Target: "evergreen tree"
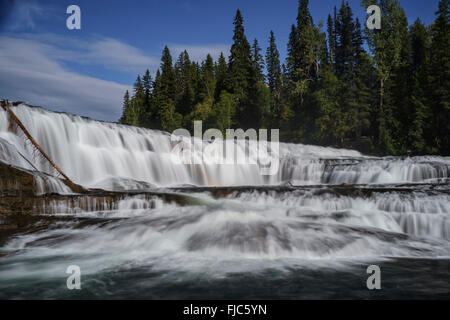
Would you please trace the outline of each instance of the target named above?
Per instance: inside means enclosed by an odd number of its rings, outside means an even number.
[[[321,61],[326,53],[322,51],[326,48],[325,37],[314,24],[308,9],[308,0],[300,0],[297,21],[297,26],[292,26],[288,44],[288,55],[286,61],[286,67],[287,71],[286,78],[288,81],[286,90],[288,94],[287,101],[289,104],[294,116],[289,129],[297,141],[306,136],[306,132],[312,132],[314,126],[314,120],[318,113],[318,109],[314,106],[312,93],[316,89],[319,78]]]
[[[238,9],[233,23],[234,27],[233,43],[230,50],[229,65],[228,65],[232,91],[237,101],[236,110],[237,123],[243,128],[255,127],[254,119],[259,120],[259,115],[254,113],[254,105],[250,105],[249,100],[250,92],[251,90],[255,91],[256,84],[252,83],[254,79],[252,58],[250,46],[245,35],[243,23],[243,18],[239,9]]]
[[[182,119],[182,115],[177,112],[175,104],[176,102],[176,83],[175,74],[172,63],[172,58],[169,50],[167,46],[165,46],[161,60],[161,73],[159,81],[158,104],[159,102],[159,114],[162,129],[170,132],[181,126]]]
[[[216,82],[214,74],[214,63],[212,58],[210,54],[208,54],[205,60],[202,64],[201,71],[201,85],[199,93],[201,100],[209,99],[212,101],[214,97]]]
[[[133,96],[134,98],[143,99],[145,95],[143,84],[141,80],[141,79],[140,75],[138,75],[133,87],[134,96]]]
[[[371,119],[375,103],[375,93],[374,89],[376,85],[376,75],[372,57],[363,50],[363,40],[360,22],[356,18],[352,39],[353,48],[352,49],[354,56],[352,68],[352,82],[349,88],[351,98],[349,104],[352,115],[352,131],[354,143],[353,146],[365,152],[373,152],[373,139],[371,129]]]
[[[192,72],[193,68],[188,52],[185,50],[180,53],[179,57],[175,65],[176,83],[177,92],[176,103],[176,110],[184,116],[192,112],[195,100],[195,88],[194,88]]]
[[[227,63],[222,53],[215,64],[210,54],[202,63],[191,62],[187,51],[182,51],[174,67],[168,47],[164,47],[160,67],[153,83],[148,68],[141,79],[139,75],[134,83],[132,95],[127,91],[124,96],[121,123],[170,131],[182,125],[190,128],[194,119],[203,120],[205,125],[223,130],[233,127],[254,128],[265,126],[281,128],[281,139],[285,141],[331,145],[354,148],[369,153],[376,151],[383,154],[428,153],[450,154],[450,110],[449,97],[450,79],[449,0],[440,0],[436,21],[428,28],[418,20],[409,29],[405,13],[397,0],[361,0],[365,6],[376,4],[382,9],[382,30],[364,30],[371,55],[365,51],[360,22],[354,18],[348,2],[343,1],[339,9],[327,18],[326,34],[321,32],[322,25],[315,26],[308,8],[308,0],[299,0],[296,25],[292,25],[289,37],[286,64],[280,67],[279,54],[272,30],[265,56],[267,71],[267,86],[265,82],[264,63],[257,40],[250,46],[246,38],[241,12],[237,10],[234,22],[233,43]]]
[[[275,38],[273,31],[271,30],[269,40],[269,47],[267,48],[266,55],[267,75],[268,85],[272,93],[279,99],[281,91],[281,69],[279,57],[279,52],[276,45]]]
[[[410,79],[411,85],[410,98],[411,112],[411,123],[405,127],[408,129],[407,146],[416,154],[434,151],[426,144],[428,139],[431,147],[433,141],[432,137],[427,137],[427,133],[433,129],[429,124],[431,114],[431,110],[427,95],[430,89],[429,69],[431,38],[430,34],[428,30],[418,18],[410,29],[411,53]]]
[[[329,61],[330,65],[334,68],[331,70],[334,70],[335,61],[336,49],[336,41],[335,26],[335,22],[329,13],[327,20],[328,46],[329,52],[328,57],[329,55]],[[336,8],[333,9],[336,10]]]
[[[130,101],[129,91],[127,89],[124,95],[123,102],[122,115],[120,119],[119,118],[119,123],[123,124],[127,124],[127,116],[126,116],[128,112]]]
[[[431,28],[431,35],[432,39],[431,48],[430,73],[431,89],[431,96],[430,101],[433,108],[433,116],[432,121],[435,125],[435,129],[433,133],[435,140],[433,144],[436,150],[444,154],[450,154],[450,71],[450,36],[449,13],[449,6],[450,0],[440,0],[438,6],[437,17]]]
[[[399,40],[404,33],[404,12],[397,0],[383,0],[374,4],[376,4],[380,6],[382,12],[381,29],[375,31],[366,29],[366,33],[369,45],[374,57],[378,79],[378,92],[377,129],[377,144],[381,152],[390,154],[395,153],[394,144],[393,131],[396,127],[391,96],[387,95],[392,84],[392,76],[395,70],[400,64],[402,49],[402,44]],[[363,0],[363,3],[367,5],[374,3],[374,1]]]
[[[161,61],[161,83],[162,89],[166,97],[174,102],[176,98],[176,85],[175,74],[174,69],[172,63],[172,58],[169,50],[167,46],[164,47],[162,56]]]
[[[159,69],[158,69],[156,74],[155,79],[153,86],[153,92],[151,101],[150,106],[150,117],[148,121],[150,128],[157,129],[162,129],[161,121],[160,108],[164,104],[165,98],[164,94],[163,94],[161,78],[161,73]]]
[[[287,47],[287,52],[288,54],[286,60],[286,70],[285,74],[287,78],[293,82],[297,80],[297,71],[299,67],[298,64],[297,54],[298,48],[298,35],[297,30],[294,24],[292,24],[288,42]]]
[[[153,84],[149,69],[146,69],[146,71],[142,79],[142,83],[144,92],[143,99],[143,108],[140,121],[141,125],[148,127],[150,123],[151,113],[151,108],[152,88]]]
[[[349,4],[343,1],[337,17],[336,24],[336,30],[337,40],[336,38],[335,65],[336,74],[340,79],[350,81],[352,74],[352,68],[354,55],[353,48],[353,36],[354,32],[353,15]]]
[[[264,76],[263,72],[264,66],[264,61],[262,56],[260,52],[261,52],[261,48],[260,48],[257,40],[255,37],[252,47],[252,62],[253,68],[255,75],[256,81],[260,82],[264,82]]]
[[[143,83],[144,95],[144,102],[146,107],[149,107],[150,99],[151,99],[152,83],[152,77],[151,77],[149,69],[147,69],[142,79],[143,80],[142,85]]]
[[[230,88],[230,82],[228,76],[228,69],[226,61],[224,56],[222,52],[221,53],[217,63],[215,67],[216,89],[215,87],[215,100],[219,100],[221,94],[223,90],[231,91]]]

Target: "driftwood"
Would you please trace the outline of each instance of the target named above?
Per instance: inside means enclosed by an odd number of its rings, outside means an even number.
[[[44,151],[31,135],[20,120],[9,107],[9,102],[2,99],[1,104],[1,105],[6,112],[7,112],[10,117],[21,129],[30,142],[32,143],[34,147],[51,165],[58,173],[66,179],[69,185],[73,185],[76,186],[76,184],[66,175]]]

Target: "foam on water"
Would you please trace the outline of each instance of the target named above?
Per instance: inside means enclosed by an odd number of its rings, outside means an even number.
[[[128,187],[122,182],[134,180],[157,186],[188,185],[208,186],[245,185],[274,185],[289,181],[295,184],[339,184],[368,183],[372,184],[432,182],[447,179],[449,175],[450,159],[445,157],[383,158],[372,158],[363,156],[358,151],[305,145],[280,143],[279,150],[276,154],[280,170],[274,175],[267,176],[261,175],[258,164],[225,164],[221,165],[208,163],[208,155],[202,154],[206,147],[197,139],[183,140],[184,147],[193,150],[194,155],[207,160],[199,164],[182,164],[174,162],[171,153],[176,142],[172,141],[170,135],[163,132],[109,123],[95,121],[77,116],[52,112],[39,108],[20,105],[12,109],[25,125],[35,139],[68,176],[77,183],[90,187],[103,187],[107,178],[109,188],[114,188],[114,178],[118,181],[117,186]],[[33,149],[21,136],[8,131],[8,119],[5,111],[0,110],[0,148],[9,150],[3,152],[2,159],[18,166],[29,168],[29,164],[18,153],[32,161],[40,171],[55,173],[43,159],[33,159]],[[235,142],[238,157],[249,153],[252,158],[257,152],[255,145],[248,145],[242,139]]]
[[[113,202],[100,199],[81,198],[47,202],[44,207],[36,207],[37,212],[54,215],[55,219],[49,227],[10,238],[1,249],[10,256],[2,258],[2,263],[10,267],[0,269],[0,279],[16,279],[24,276],[53,277],[64,266],[74,263],[80,265],[86,274],[117,268],[140,267],[162,270],[192,270],[200,272],[207,270],[218,276],[234,271],[302,264],[309,267],[318,261],[335,265],[360,259],[376,260],[397,257],[432,259],[448,257],[450,253],[450,198],[448,185],[450,158],[433,156],[404,158],[396,157],[367,157],[356,151],[304,145],[281,143],[277,155],[281,167],[274,176],[261,176],[258,164],[222,165],[204,163],[193,165],[173,163],[171,153],[174,143],[168,133],[97,121],[22,105],[12,108],[36,140],[70,178],[85,186],[119,191],[132,190],[153,190],[157,187],[180,186],[264,186],[253,191],[235,189],[218,197],[214,192],[190,188],[183,189],[190,194],[176,194],[190,199],[182,205],[167,202],[156,196],[125,196]],[[33,151],[20,134],[8,131],[8,120],[4,111],[0,111],[0,160],[32,171],[29,161],[40,171],[55,174],[46,162],[33,157]],[[41,193],[51,190],[68,191],[50,178],[39,189]],[[185,140],[184,147],[195,151],[201,157],[204,150],[198,140]],[[410,190],[400,191],[394,188],[382,191],[379,185],[413,183]],[[336,184],[364,184],[370,188],[378,186],[379,191],[352,187],[336,192]],[[320,187],[296,188],[282,192],[280,187],[266,187],[282,185],[288,181],[295,185],[324,185]],[[256,154],[244,141],[234,141],[241,153]],[[433,184],[430,190],[421,189],[422,183]]]

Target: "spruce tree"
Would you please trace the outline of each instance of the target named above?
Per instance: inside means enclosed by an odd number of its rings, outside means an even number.
[[[215,87],[215,100],[219,100],[220,94],[221,96],[222,91],[231,91],[230,88],[230,81],[228,75],[228,69],[226,61],[224,56],[222,52],[221,53],[217,63],[215,67],[216,89]]]
[[[418,18],[410,28],[411,53],[410,78],[411,88],[409,101],[410,105],[411,121],[406,127],[408,129],[407,144],[408,148],[415,154],[421,154],[434,151],[430,147],[433,143],[433,137],[426,135],[434,128],[428,124],[431,119],[431,110],[427,94],[430,88],[429,66],[430,56],[431,37],[428,30]]]
[[[177,112],[175,104],[176,102],[176,85],[175,74],[172,63],[172,58],[169,50],[167,46],[165,46],[161,60],[161,69],[159,95],[159,116],[161,120],[161,125],[162,129],[170,132],[181,126],[182,120],[182,115]]]
[[[252,62],[253,68],[255,75],[256,81],[260,82],[264,82],[264,75],[263,71],[264,67],[264,61],[262,56],[260,52],[261,52],[261,48],[260,48],[257,40],[255,37],[252,47]]]
[[[199,94],[201,100],[209,99],[212,101],[214,97],[216,82],[214,74],[214,63],[212,58],[210,54],[208,54],[205,60],[202,64],[201,69],[201,85]]]
[[[251,95],[250,91],[255,89],[255,83],[252,83],[253,79],[253,68],[251,50],[250,46],[245,35],[242,14],[238,8],[233,22],[234,26],[233,43],[231,47],[228,67],[232,90],[237,101],[236,112],[237,122],[242,128],[251,127],[254,119],[259,116],[251,113],[254,106],[249,106],[249,96]]]
[[[165,97],[162,89],[161,74],[159,68],[155,76],[155,80],[153,86],[153,92],[151,101],[150,106],[150,113],[151,115],[149,121],[149,127],[153,129],[162,129],[160,110],[162,105],[164,104]]]
[[[143,112],[141,117],[142,117],[140,121],[141,125],[148,127],[150,122],[151,114],[151,100],[152,88],[153,84],[149,69],[146,69],[146,71],[142,79],[143,89],[144,89],[143,108]]]
[[[141,79],[140,75],[138,75],[133,87],[134,96],[133,96],[134,98],[143,99],[145,95],[143,84]]]
[[[275,37],[273,31],[270,31],[269,46],[266,51],[266,55],[267,75],[268,85],[271,91],[275,96],[279,97],[281,89],[281,69],[279,57],[279,52],[276,45]]]
[[[327,26],[328,46],[329,52],[328,54],[329,58],[329,62],[333,69],[334,70],[336,47],[335,26],[335,22],[329,13],[327,20]]]
[[[373,54],[376,66],[376,70],[378,78],[378,93],[377,128],[377,143],[380,152],[391,154],[396,153],[394,141],[393,132],[396,127],[396,120],[394,117],[394,109],[389,91],[392,84],[392,76],[395,70],[400,64],[402,49],[402,43],[398,40],[404,32],[404,13],[397,0],[383,0],[375,3],[380,6],[382,13],[381,26],[381,30],[368,30],[366,27],[366,34],[369,46]],[[374,1],[363,0],[364,5],[373,4]]]
[[[175,74],[172,63],[172,58],[169,50],[167,46],[164,47],[161,60],[161,81],[162,89],[164,92],[165,96],[175,102],[176,96],[176,87]]]
[[[126,116],[128,112],[130,100],[129,92],[127,89],[124,95],[123,102],[122,115],[120,119],[119,118],[119,123],[123,124],[127,124],[126,117]]]
[[[175,65],[176,83],[177,92],[176,99],[176,110],[184,116],[192,112],[195,100],[195,88],[193,82],[193,66],[190,60],[189,53],[185,50],[180,53],[179,57]]]
[[[348,3],[342,1],[341,7],[337,16],[336,25],[336,33],[337,37],[336,41],[335,64],[336,75],[342,80],[346,80],[349,81],[351,77],[353,60],[354,55],[353,48],[353,31],[354,33],[353,15],[350,7]]]
[[[436,125],[433,133],[435,140],[434,146],[441,154],[450,155],[450,71],[450,36],[449,13],[449,6],[450,0],[440,0],[438,6],[437,17],[431,28],[432,41],[431,46],[430,74],[431,88],[431,104],[433,107],[433,118],[432,122]]]
[[[144,102],[147,107],[149,106],[150,98],[151,100],[152,82],[152,77],[151,77],[149,69],[147,69],[142,79],[142,81],[144,92]]]

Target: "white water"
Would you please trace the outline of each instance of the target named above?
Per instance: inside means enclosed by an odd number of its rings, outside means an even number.
[[[441,157],[387,158],[368,158],[355,151],[296,144],[280,144],[278,156],[279,168],[277,174],[269,176],[262,175],[257,164],[179,164],[172,160],[171,152],[175,144],[167,133],[109,123],[95,121],[67,114],[50,112],[43,109],[21,105],[12,109],[41,146],[74,182],[90,187],[101,187],[109,189],[121,189],[143,188],[138,182],[145,182],[147,186],[170,186],[187,184],[201,186],[273,185],[289,181],[294,184],[374,184],[431,182],[449,178],[450,159]],[[21,136],[8,132],[8,119],[6,113],[3,109],[0,113],[0,158],[9,163],[30,169],[30,165],[16,152],[18,151],[34,164],[39,170],[54,174],[54,172],[44,160],[34,157],[32,148]],[[203,149],[198,140],[194,139],[183,144],[200,156]],[[237,141],[238,155],[245,155],[247,151],[245,141]],[[252,149],[250,155],[258,153]]]
[[[51,277],[69,263],[81,264],[84,273],[95,273],[108,268],[128,266],[147,266],[154,269],[208,270],[215,276],[233,271],[272,267],[277,264],[356,259],[379,259],[389,257],[440,258],[450,256],[450,197],[448,185],[450,158],[433,156],[405,158],[391,157],[377,158],[364,156],[355,151],[304,145],[280,144],[279,154],[280,170],[274,176],[261,176],[257,165],[185,165],[172,162],[170,153],[173,147],[169,134],[161,132],[96,121],[22,105],[12,109],[51,158],[76,182],[88,187],[99,187],[112,190],[138,190],[179,185],[211,186],[282,185],[289,181],[294,185],[306,185],[311,187],[283,192],[274,187],[235,192],[217,197],[208,191],[190,190],[191,200],[185,206],[164,202],[157,197],[131,196],[112,202],[82,198],[49,202],[43,207],[35,207],[38,213],[93,219],[90,224],[81,227],[78,220],[55,223],[52,228],[12,238],[3,248],[7,252],[22,252],[17,258],[11,257],[11,263],[22,265],[21,272],[11,269],[0,272],[0,279],[21,278],[24,270],[40,277]],[[20,135],[9,132],[6,114],[0,110],[0,160],[32,171],[32,167],[20,154],[27,158],[41,171],[53,174],[47,163],[33,156],[31,148]],[[378,191],[341,187],[341,192],[331,185],[344,184],[366,184],[366,188],[379,187]],[[387,184],[406,184],[415,184],[408,190],[398,190]],[[194,140],[184,145],[201,153],[199,142]],[[49,257],[49,261],[34,265],[35,258]],[[238,141],[237,145],[244,154],[246,144]],[[61,188],[42,186],[41,192]],[[430,189],[423,187],[424,182],[434,187]]]

